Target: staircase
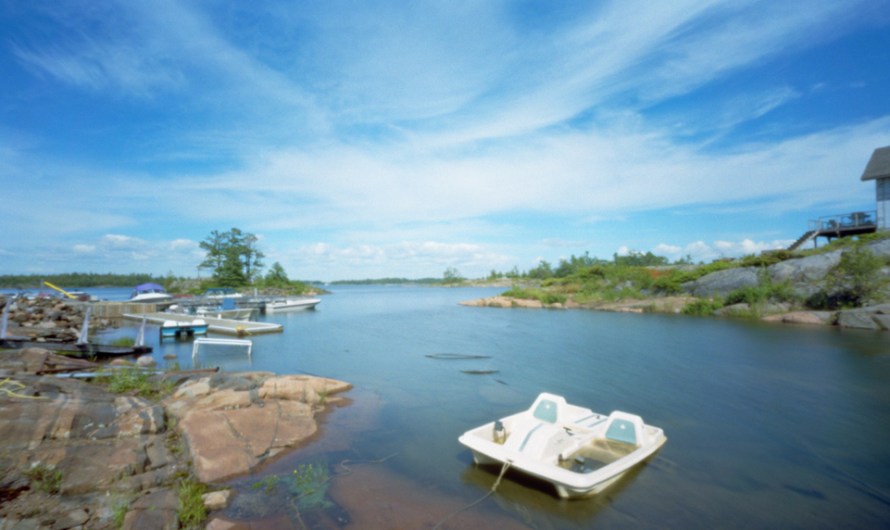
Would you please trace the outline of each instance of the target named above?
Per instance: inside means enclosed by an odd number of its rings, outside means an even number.
[[[801,247],[805,243],[813,239],[818,235],[819,231],[815,229],[806,232],[791,245],[786,249],[789,251],[794,251]]]

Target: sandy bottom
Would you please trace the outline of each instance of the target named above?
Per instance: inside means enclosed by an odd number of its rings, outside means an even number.
[[[478,499],[464,500],[444,495],[375,465],[356,465],[349,468],[338,468],[327,492],[327,497],[331,502],[327,507],[300,514],[293,510],[286,510],[273,516],[256,518],[246,521],[234,521],[218,516],[207,525],[208,530],[335,529],[415,529],[432,528],[449,529],[484,528],[513,529],[528,528],[513,518],[498,514],[497,503],[490,497],[472,506],[466,507]]]
[[[446,529],[469,528],[529,528],[502,512],[493,496],[473,504],[486,493],[483,489],[478,497],[468,500],[444,494],[433,487],[422,485],[386,470],[383,466],[355,464],[348,467],[338,465],[328,487],[325,506],[302,511],[280,497],[270,505],[261,491],[242,491],[234,503],[240,506],[241,516],[234,519],[218,514],[206,527],[213,530],[332,529],[402,529],[435,528]],[[254,510],[249,505],[258,498],[263,506]]]
[[[412,529],[437,527],[444,529],[479,528],[496,528],[500,529],[527,528],[511,518],[491,513],[493,500],[489,498],[476,505],[461,511],[466,506],[476,500],[464,501],[440,495],[435,492],[419,488],[416,484],[374,465],[355,468],[350,474],[338,478],[330,491],[331,496],[349,513],[351,520],[347,528],[380,529]]]

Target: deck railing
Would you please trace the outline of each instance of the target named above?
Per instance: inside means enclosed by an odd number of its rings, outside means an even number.
[[[821,217],[815,220],[809,221],[809,229],[819,232],[824,232],[852,230],[861,228],[874,227],[876,224],[876,209],[869,211],[862,211],[830,216]]]

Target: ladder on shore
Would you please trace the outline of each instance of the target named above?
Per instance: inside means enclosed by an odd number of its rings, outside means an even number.
[[[809,241],[813,239],[818,235],[819,231],[815,229],[806,232],[791,245],[786,249],[789,251],[794,251],[800,248],[804,244]]]

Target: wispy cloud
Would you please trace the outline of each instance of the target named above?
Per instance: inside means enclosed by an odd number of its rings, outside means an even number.
[[[762,67],[784,61],[875,23],[890,1],[726,2],[685,0],[663,5],[636,1],[544,7],[547,16],[530,17],[516,4],[345,2],[306,5],[272,2],[261,6],[115,2],[86,7],[80,3],[26,7],[5,12],[10,34],[3,59],[11,68],[10,95],[1,100],[7,124],[0,131],[0,168],[10,206],[0,211],[0,227],[16,236],[16,249],[37,240],[81,258],[130,254],[136,262],[184,264],[200,254],[197,243],[210,229],[238,226],[261,235],[268,255],[330,271],[332,263],[435,271],[452,262],[486,271],[499,263],[526,262],[559,244],[568,253],[596,243],[609,255],[622,245],[582,232],[606,219],[633,219],[635,214],[673,210],[741,218],[755,213],[853,206],[869,200],[870,190],[856,186],[856,175],[873,147],[888,143],[890,119],[880,106],[853,119],[810,120],[806,113],[821,85],[843,94],[856,79],[811,76],[758,79]],[[760,236],[693,233],[663,249],[687,253],[746,252]],[[563,224],[536,228],[514,220],[525,215],[560,219]],[[26,98],[37,98],[33,109],[23,109]],[[716,241],[740,241],[723,249]]]

